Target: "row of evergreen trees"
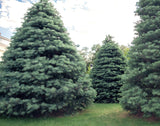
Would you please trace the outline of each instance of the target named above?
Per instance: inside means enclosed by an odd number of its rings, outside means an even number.
[[[151,0],[140,0],[138,4],[136,13],[141,17],[141,21],[135,26],[138,33],[137,38],[133,41],[129,57],[130,57],[126,74],[125,73],[126,62],[117,44],[113,41],[111,36],[107,36],[102,46],[96,55],[92,70],[91,71],[92,84],[86,74],[84,62],[80,55],[78,54],[75,46],[68,36],[67,30],[65,29],[58,13],[51,3],[46,0],[39,0],[41,1],[35,4],[30,8],[24,19],[22,27],[18,28],[7,51],[4,54],[0,67],[1,74],[0,75],[0,115],[9,116],[36,116],[53,114],[70,113],[84,109],[94,101],[102,103],[112,103],[119,102],[119,97],[123,108],[130,111],[135,114],[142,113],[146,116],[153,116],[160,117],[160,90],[159,77],[160,73],[159,69],[160,63],[160,56],[159,49],[160,45],[159,34],[159,20],[160,4],[159,0],[149,1]]]
[[[159,24],[160,18],[160,0],[138,0],[136,14],[139,15],[141,20],[136,24],[135,29],[137,32],[137,36],[132,43],[129,53],[129,61],[127,65],[127,70],[123,76],[124,68],[125,64],[123,59],[116,49],[113,43],[111,45],[111,41],[108,36],[101,49],[98,53],[96,57],[95,63],[91,74],[93,86],[97,90],[97,95],[96,102],[115,102],[119,99],[121,104],[124,109],[129,111],[134,114],[142,114],[146,117],[160,117],[160,22]],[[121,99],[118,93],[120,92],[119,89],[121,89]],[[118,75],[123,75],[122,79]]]

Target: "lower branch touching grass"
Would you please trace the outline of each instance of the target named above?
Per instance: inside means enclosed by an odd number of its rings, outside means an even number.
[[[133,116],[130,115],[129,112],[123,110],[121,106],[118,104],[93,104],[85,110],[74,115],[68,116],[51,117],[43,118],[5,118],[1,117],[0,120],[0,126],[44,126],[98,126],[96,125],[101,126],[160,126],[160,121],[155,121]]]

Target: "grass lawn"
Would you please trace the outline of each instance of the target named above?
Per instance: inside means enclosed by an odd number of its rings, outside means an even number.
[[[120,105],[118,104],[93,104],[93,105],[89,107],[89,108],[82,112],[72,116],[56,117],[42,118],[32,119],[27,118],[23,119],[17,118],[0,118],[0,126],[160,126],[160,121],[148,121],[144,119],[136,118],[132,117],[127,114],[127,112],[123,111]]]

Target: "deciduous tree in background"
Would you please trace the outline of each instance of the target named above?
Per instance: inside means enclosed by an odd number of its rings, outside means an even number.
[[[118,102],[118,101],[120,90],[121,85],[122,87],[121,76],[124,72],[125,68],[125,60],[117,44],[113,41],[111,36],[106,36],[105,41],[104,39],[102,47],[99,50],[96,56],[94,61],[93,68],[91,71],[91,75],[92,81],[93,86],[97,92],[97,96],[95,101],[99,103],[113,103]]]
[[[3,60],[1,67],[0,84],[0,115],[11,116],[36,116],[52,114],[59,113],[64,113],[76,111],[83,109],[93,102],[95,95],[95,90],[91,86],[90,82],[85,75],[85,67],[84,62],[81,57],[78,53],[73,43],[68,36],[68,34],[58,13],[53,7],[53,5],[46,0],[39,0],[41,1],[35,4],[30,8],[27,14],[24,19],[22,27],[18,28],[7,51],[4,53]]]
[[[130,47],[122,45],[118,47],[121,49],[121,50],[126,60],[128,61],[129,59],[128,52],[129,54]]]
[[[79,51],[80,54],[83,58],[86,64],[86,70],[89,75],[90,73],[90,71],[93,64],[93,61],[95,58],[96,53],[98,52],[101,46],[100,44],[94,44],[91,49],[90,51],[88,47],[84,47],[80,50]]]

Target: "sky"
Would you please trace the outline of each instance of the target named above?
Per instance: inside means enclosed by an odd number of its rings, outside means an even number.
[[[133,13],[136,9],[136,3],[139,0],[50,0],[53,4],[55,8],[59,11],[60,15],[72,41],[77,45],[80,45],[81,48],[86,47],[91,48],[95,44],[100,44],[105,39],[106,35],[110,35],[114,37],[114,41],[121,45],[130,45],[134,38],[135,34],[134,28],[135,24],[140,18]],[[40,0],[0,0],[0,31],[3,36],[9,38],[16,32],[16,28],[21,26],[23,19],[24,15],[27,11],[27,9],[31,7],[34,3],[38,2]]]

